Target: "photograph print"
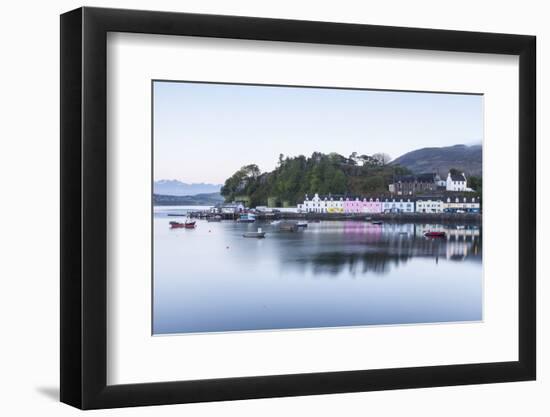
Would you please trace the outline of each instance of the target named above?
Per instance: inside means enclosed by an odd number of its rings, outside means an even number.
[[[354,326],[419,325],[483,321],[482,192],[483,95],[464,92],[430,92],[152,80],[153,213],[152,335],[169,335],[218,332],[337,328]]]

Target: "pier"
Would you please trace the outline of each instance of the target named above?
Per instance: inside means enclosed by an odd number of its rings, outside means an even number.
[[[479,213],[375,213],[305,213],[283,212],[261,212],[249,211],[255,214],[256,220],[260,221],[283,220],[299,220],[306,221],[310,220],[339,221],[366,221],[367,218],[374,221],[385,221],[399,223],[431,222],[438,223],[462,222],[476,224],[480,224],[483,216]],[[188,213],[189,217],[193,218],[206,219],[215,215],[205,209],[204,211],[196,211]],[[222,220],[237,220],[242,213],[234,212],[236,213],[217,213],[216,216],[220,216]]]

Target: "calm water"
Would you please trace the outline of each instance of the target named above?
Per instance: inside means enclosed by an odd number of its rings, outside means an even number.
[[[324,327],[465,321],[482,320],[482,245],[480,228],[469,225],[406,224],[387,223],[379,225],[355,221],[329,221],[310,224],[305,230],[294,233],[278,231],[267,223],[240,224],[229,220],[216,223],[197,220],[196,230],[169,229],[168,221],[182,219],[168,217],[167,213],[184,212],[182,208],[156,207],[154,218],[154,334]],[[241,236],[246,231],[255,231],[259,226],[268,233],[265,239],[246,239]],[[445,230],[448,235],[446,239],[427,239],[422,234],[427,230]]]

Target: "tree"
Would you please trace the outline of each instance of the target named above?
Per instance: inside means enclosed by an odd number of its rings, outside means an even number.
[[[260,169],[259,168],[256,164],[249,164],[251,165],[247,165],[240,169],[244,170],[244,173],[246,177],[255,179],[258,178],[261,173]]]
[[[389,154],[385,153],[376,153],[371,156],[382,166],[386,166],[391,160],[391,158]]]
[[[474,176],[470,176],[468,179],[468,186],[478,193],[481,193],[482,189],[482,177]]]
[[[350,159],[337,153],[324,154],[320,152],[313,152],[309,158],[302,155],[294,157],[279,155],[279,163],[273,171],[262,173],[256,164],[251,164],[243,166],[224,182],[221,192],[226,201],[232,201],[238,198],[247,198],[251,207],[268,204],[268,200],[282,202],[295,205],[303,200],[305,194],[339,194],[350,193],[360,195],[386,192],[388,185],[396,175],[409,173],[408,169],[395,165],[385,165],[389,160],[389,156],[380,153],[377,160],[374,156],[361,155],[357,153],[351,153]],[[360,163],[356,165],[350,163],[351,157]]]
[[[331,193],[338,194],[342,194],[346,193],[347,189],[346,184],[346,179],[345,174],[341,171],[337,171],[334,175],[331,182]]]
[[[226,201],[232,201],[238,193],[247,195],[252,192],[251,186],[254,187],[257,180],[261,173],[259,167],[255,164],[250,164],[242,167],[229,178],[225,182],[220,191],[221,195],[224,196]]]

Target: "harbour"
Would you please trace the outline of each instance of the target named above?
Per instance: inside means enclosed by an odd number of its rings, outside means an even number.
[[[307,227],[296,227],[292,231],[279,227],[287,222],[298,224],[299,219],[276,220],[257,214],[254,222],[241,222],[231,219],[209,222],[207,218],[193,217],[197,225],[192,229],[169,229],[170,214],[187,214],[208,211],[208,208],[156,208],[154,216],[154,334],[162,334],[219,331],[300,328],[419,323],[436,323],[452,321],[476,321],[482,319],[482,228],[477,222],[450,221],[405,221],[403,216],[396,222],[386,215],[380,224],[374,223],[375,216],[332,220],[325,220],[321,214],[310,220],[306,219]],[[443,237],[426,237],[426,232],[445,232]],[[260,228],[263,237],[255,236]]]
[[[262,212],[254,211],[256,220],[261,221],[279,220],[328,221],[369,221],[368,218],[372,221],[387,221],[403,223],[416,222],[468,223],[481,224],[482,218],[481,213],[405,213],[372,213],[368,214],[362,213],[312,213],[286,212]],[[200,210],[191,210],[182,214],[169,214],[169,216],[188,216],[192,218],[205,219],[211,220],[214,216],[218,216],[219,220],[236,220],[240,217],[241,213],[237,212],[233,213],[222,213],[212,214],[211,210],[207,209]]]

